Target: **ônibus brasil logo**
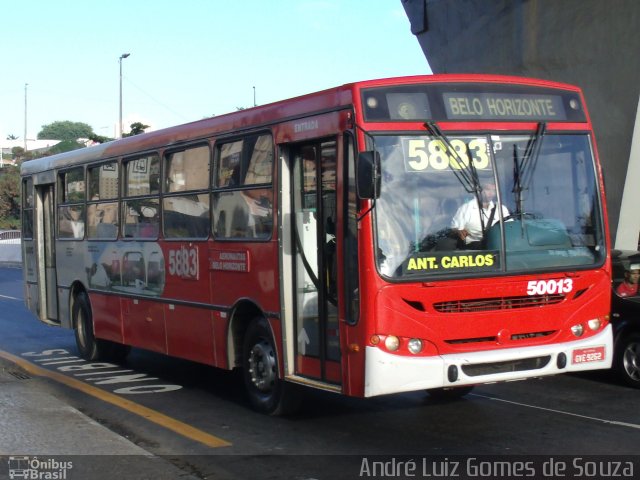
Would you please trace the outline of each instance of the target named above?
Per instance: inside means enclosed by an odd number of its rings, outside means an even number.
[[[65,480],[68,478],[67,471],[73,468],[72,462],[68,461],[60,461],[52,458],[40,459],[38,457],[20,456],[10,456],[8,460],[9,474],[9,479],[42,480]]]

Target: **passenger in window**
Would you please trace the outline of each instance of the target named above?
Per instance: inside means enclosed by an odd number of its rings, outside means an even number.
[[[82,207],[76,207],[78,208],[73,207],[71,210],[71,215],[72,219],[71,224],[72,229],[74,238],[78,239],[82,239],[84,236],[84,230],[85,226],[84,222],[82,218]]]
[[[84,236],[84,229],[83,210],[81,206],[73,206],[69,207],[63,207],[62,214],[60,221],[59,231],[62,238],[67,238],[82,239]]]
[[[157,214],[152,217],[142,217],[140,226],[139,227],[139,237],[144,238],[156,238],[158,235],[159,227],[159,219]]]
[[[233,169],[226,185],[226,186],[231,187],[236,187],[241,186],[240,171],[240,164],[237,164]]]
[[[622,297],[633,296],[638,294],[638,282],[640,278],[640,264],[631,264],[628,269],[625,270],[625,278],[623,282],[616,288],[616,293]]]
[[[452,220],[451,227],[456,233],[460,240],[461,248],[470,249],[482,249],[484,236],[490,227],[499,221],[499,213],[495,202],[496,198],[496,186],[492,178],[486,179],[480,184],[480,200],[482,204],[480,209],[478,198],[474,197],[459,207]],[[509,215],[508,209],[503,205],[501,205],[502,214],[503,218]]]

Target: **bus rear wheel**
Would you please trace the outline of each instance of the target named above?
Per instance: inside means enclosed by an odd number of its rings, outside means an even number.
[[[278,362],[275,345],[268,323],[265,318],[256,318],[251,322],[244,337],[243,352],[243,374],[245,387],[252,405],[257,411],[271,415],[285,415],[293,412],[298,407],[298,395],[294,390],[293,386],[279,378]]]
[[[73,307],[72,314],[76,343],[80,356],[86,360],[91,361],[96,360],[102,357],[104,348],[103,344],[95,338],[93,326],[92,315],[88,297],[85,292],[80,292],[76,297]]]

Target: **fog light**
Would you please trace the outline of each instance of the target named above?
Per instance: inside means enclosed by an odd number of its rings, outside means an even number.
[[[415,338],[409,340],[407,348],[413,354],[417,354],[421,352],[423,347],[423,342],[419,339],[415,339]]]
[[[596,318],[597,319],[592,319],[587,322],[590,329],[594,331],[599,329],[600,328],[602,324],[600,319]]]
[[[386,337],[385,342],[385,347],[390,351],[395,351],[399,349],[400,343],[398,337],[390,335]]]
[[[453,383],[457,381],[458,377],[458,370],[457,366],[453,365],[452,365],[448,367],[447,375],[449,382]]]
[[[566,367],[567,362],[567,358],[565,354],[560,352],[557,358],[557,365],[558,369],[562,369]]]
[[[571,327],[571,330],[574,335],[574,336],[579,337],[583,335],[584,330],[583,326],[580,324],[578,324]]]

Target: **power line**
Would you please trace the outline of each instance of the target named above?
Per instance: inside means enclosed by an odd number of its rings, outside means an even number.
[[[178,117],[185,121],[190,121],[194,119],[189,119],[185,117],[181,114],[177,112],[170,107],[154,97],[143,89],[134,83],[126,77],[124,77],[127,82],[142,93],[153,101],[167,110]]]

